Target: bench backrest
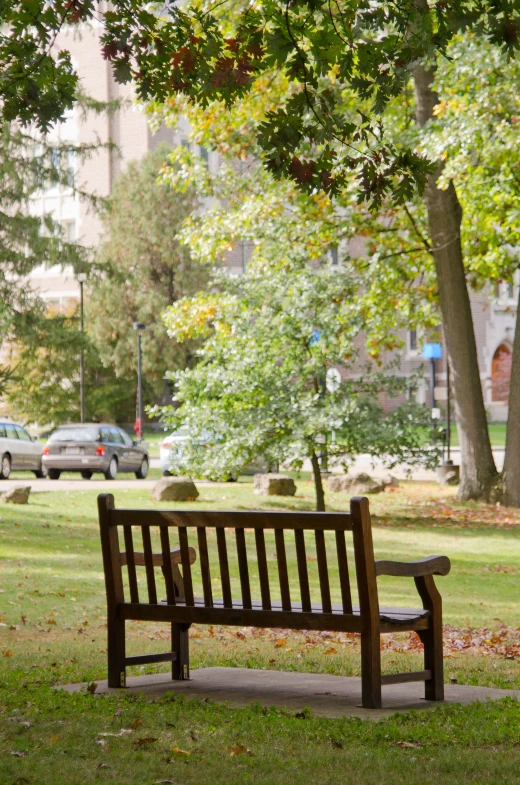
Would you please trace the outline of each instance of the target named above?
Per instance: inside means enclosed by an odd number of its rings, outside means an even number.
[[[108,604],[112,605],[124,602],[156,604],[165,600],[172,605],[181,602],[187,607],[194,606],[214,607],[214,596],[221,595],[219,607],[233,608],[233,600],[240,600],[244,609],[254,608],[253,600],[261,600],[261,610],[271,610],[274,599],[281,600],[282,610],[291,611],[291,603],[299,602],[303,612],[310,612],[313,590],[318,588],[323,613],[332,613],[332,603],[339,601],[343,614],[352,614],[352,594],[347,555],[346,533],[352,532],[359,603],[361,615],[378,617],[376,578],[368,501],[365,497],[351,499],[351,513],[163,510],[116,509],[111,493],[98,496],[99,515]],[[291,586],[288,553],[297,565],[297,587]],[[145,567],[147,595],[139,587],[138,568]],[[240,589],[234,587],[233,571],[238,572]]]

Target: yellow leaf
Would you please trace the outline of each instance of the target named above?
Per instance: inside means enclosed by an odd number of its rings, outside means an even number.
[[[176,755],[180,757],[185,756],[190,756],[191,752],[184,750],[181,749],[177,747],[173,747],[175,748],[172,748],[172,752]]]

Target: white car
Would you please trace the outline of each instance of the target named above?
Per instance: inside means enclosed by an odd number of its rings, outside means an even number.
[[[171,476],[171,466],[172,452],[179,456],[182,456],[185,444],[188,442],[188,435],[189,431],[187,426],[181,426],[179,429],[168,436],[162,441],[160,449],[160,467],[164,476]]]
[[[160,451],[160,467],[164,476],[171,476],[172,454],[177,458],[182,458],[185,446],[189,440],[189,431],[188,426],[184,425],[162,440]],[[242,473],[250,475],[267,471],[278,470],[278,466],[269,467],[263,458],[259,457],[247,466]],[[229,481],[234,482],[239,478],[235,470],[218,479],[222,481]],[[215,479],[213,476],[208,479]]]
[[[46,469],[42,465],[42,459],[43,445],[39,444],[22,426],[11,421],[0,420],[0,479],[8,479],[12,471],[24,470],[33,472],[37,478],[46,477]]]

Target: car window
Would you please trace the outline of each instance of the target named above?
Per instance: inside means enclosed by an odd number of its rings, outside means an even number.
[[[6,438],[6,428],[5,424],[1,423],[0,424],[0,438]]]
[[[125,445],[129,446],[133,446],[133,441],[131,437],[123,430],[121,430],[121,434]]]
[[[115,428],[111,428],[110,431],[111,437],[111,441],[114,443],[119,444],[123,444],[124,443],[123,438],[119,430]]]
[[[102,442],[106,443],[110,443],[112,439],[111,438],[110,429],[106,428],[101,428],[100,433],[100,437]]]
[[[78,442],[96,442],[98,439],[98,428],[90,427],[83,427],[79,426],[76,428],[65,428],[56,430],[49,438],[49,442],[64,442],[69,441]]]
[[[6,432],[7,438],[13,439],[17,439],[18,438],[16,430],[14,424],[8,424],[10,423],[6,424]]]
[[[18,438],[21,440],[28,441],[32,441],[30,436],[25,429],[18,425],[16,425],[15,428],[17,432]]]

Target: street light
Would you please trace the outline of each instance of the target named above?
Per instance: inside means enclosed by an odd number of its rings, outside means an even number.
[[[84,350],[84,284],[87,279],[87,275],[84,271],[77,274],[77,278],[80,288],[80,332],[81,336],[80,357],[80,422],[84,424],[86,417],[85,377]]]
[[[141,339],[142,334],[146,327],[145,323],[137,322],[133,322],[133,328],[137,333],[137,345],[138,353],[137,358],[138,366],[137,364],[138,384],[138,413],[136,434],[137,434],[139,440],[142,440],[143,414],[142,380],[142,362]]]

